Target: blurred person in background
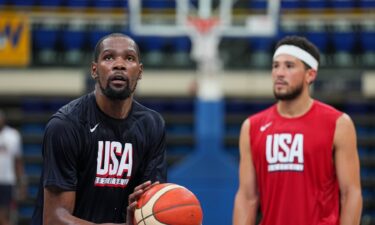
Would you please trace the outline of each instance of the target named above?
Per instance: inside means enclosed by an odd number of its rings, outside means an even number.
[[[351,118],[346,114],[326,104],[312,98],[309,91],[309,86],[316,80],[320,56],[318,50],[308,39],[298,36],[288,36],[277,43],[272,65],[273,92],[277,103],[265,110],[249,117],[242,124],[239,143],[240,153],[239,178],[239,186],[235,199],[233,218],[233,225],[255,225],[259,206],[261,214],[260,225],[299,225],[303,224],[318,225],[360,224],[362,205],[362,200],[360,180],[360,169],[355,128]]]
[[[0,225],[9,225],[11,222],[11,211],[14,207],[17,200],[24,199],[26,196],[26,177],[24,174],[22,158],[22,141],[20,133],[14,128],[9,126],[6,122],[6,118],[4,112],[0,109]]]
[[[93,61],[91,65],[91,75],[95,82],[95,90],[67,104],[51,117],[47,124],[43,141],[43,168],[37,201],[31,225],[86,224],[124,224],[131,225],[133,221],[134,211],[137,200],[144,191],[159,182],[165,182],[167,178],[167,169],[165,145],[165,123],[160,114],[140,104],[133,98],[136,87],[143,74],[143,66],[141,62],[139,48],[135,41],[128,36],[118,33],[112,33],[99,40],[95,47]]]

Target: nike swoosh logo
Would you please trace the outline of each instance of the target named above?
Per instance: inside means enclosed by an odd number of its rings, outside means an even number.
[[[95,131],[99,124],[98,122],[93,128],[90,128],[90,131],[91,133]]]
[[[270,122],[260,127],[260,131],[263,132],[269,127],[272,125],[272,122]]]

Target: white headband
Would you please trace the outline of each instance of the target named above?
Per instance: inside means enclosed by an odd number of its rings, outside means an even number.
[[[295,57],[301,60],[311,67],[317,71],[318,69],[318,62],[311,54],[304,50],[300,48],[293,45],[281,45],[275,52],[273,58],[275,59],[278,55],[283,54],[287,54]]]

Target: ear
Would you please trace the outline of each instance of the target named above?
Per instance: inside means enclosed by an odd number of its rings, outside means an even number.
[[[308,69],[307,74],[307,78],[306,80],[309,85],[313,83],[316,79],[317,75],[317,71],[314,69]]]
[[[138,76],[138,80],[141,80],[142,79],[143,71],[143,65],[144,64],[140,63]]]
[[[98,78],[97,71],[97,63],[96,62],[92,62],[91,67],[91,75],[94,80]]]

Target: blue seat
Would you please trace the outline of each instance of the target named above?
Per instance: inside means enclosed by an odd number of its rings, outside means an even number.
[[[166,39],[158,36],[151,36],[147,37],[144,37],[143,40],[142,44],[144,52],[144,61],[147,66],[163,66],[161,65],[168,63],[163,60],[165,58],[163,49],[164,49],[166,42],[165,44]]]
[[[35,207],[29,206],[20,206],[18,209],[18,213],[20,217],[27,218],[31,218],[33,214],[34,208]]]
[[[371,31],[369,30],[367,31],[365,30],[360,33],[360,40],[362,48],[365,52],[368,51],[375,51],[375,30]]]
[[[374,8],[375,6],[375,1],[373,0],[359,0],[359,6],[367,10],[367,9],[372,8]]]
[[[176,124],[172,125],[171,124],[167,125],[167,131],[169,134],[178,135],[191,135],[195,132],[194,131],[193,125],[183,124]]]
[[[325,31],[309,31],[305,33],[306,38],[308,39],[317,46],[317,47],[322,53],[326,53],[328,49],[329,38],[330,38],[328,33]]]
[[[353,50],[356,39],[355,33],[351,31],[346,31],[348,32],[343,31],[345,32],[337,32],[333,33],[333,41],[336,51],[339,51],[350,52]]]
[[[64,0],[39,0],[39,5],[41,6],[54,7],[58,7],[62,5]]]
[[[46,124],[40,123],[33,123],[31,124],[25,124],[21,126],[21,132],[24,134],[30,134],[34,135],[38,134],[42,135],[44,133],[45,125]]]
[[[10,4],[16,6],[33,6],[35,5],[35,1],[33,0],[13,0],[9,1]]]
[[[97,8],[107,8],[114,7],[115,5],[116,0],[97,0],[93,1],[93,6]]]
[[[168,147],[168,154],[179,155],[184,155],[192,153],[194,150],[192,146],[180,145],[178,146],[174,146]]]
[[[316,45],[319,50],[321,54],[320,61],[320,65],[324,66],[325,65],[327,64],[327,55],[333,51],[330,47],[331,38],[330,40],[330,34],[327,30],[327,27],[320,21],[316,21],[314,22],[310,22],[307,26],[307,28],[305,32],[304,31],[304,36],[309,40]]]
[[[39,28],[35,28],[32,33],[33,37],[32,39],[33,45],[36,51],[36,61],[37,63],[46,64],[51,64],[56,63],[56,56],[57,52],[56,49],[58,41],[59,31],[56,27],[43,27]]]
[[[90,6],[91,2],[91,0],[66,0],[66,4],[68,7],[79,8],[84,8]]]
[[[115,1],[115,7],[123,7],[127,9],[128,7],[128,0],[123,0],[121,1]]]
[[[45,112],[45,105],[42,99],[36,98],[31,98],[29,99],[27,98],[23,100],[21,104],[21,108],[23,111],[24,112],[28,114]]]
[[[42,165],[40,164],[27,164],[27,163],[23,166],[25,167],[26,175],[29,176],[40,176],[42,171]]]
[[[157,9],[175,8],[175,6],[176,4],[174,0],[156,0],[158,1],[152,0],[143,0],[142,3],[142,5],[144,8]]]
[[[281,2],[281,9],[297,9],[302,7],[303,2],[299,0],[284,0],[282,1]]]
[[[177,66],[189,66],[191,63],[190,55],[191,47],[191,40],[187,37],[181,36],[183,37],[176,37],[171,39],[172,45],[171,43],[173,54],[172,58],[173,60],[173,64]]]
[[[47,106],[46,107],[48,111],[53,112],[57,111],[58,110],[63,106],[69,102],[71,101],[71,99],[67,97],[68,98],[60,97],[62,98],[57,98],[57,97],[52,100],[53,101],[48,102]]]
[[[274,40],[273,38],[261,37],[262,38],[254,37],[253,38],[249,38],[250,45],[252,50],[259,51],[270,51],[272,49]]]
[[[62,32],[61,37],[62,35],[62,42],[64,53],[64,63],[71,65],[79,65],[82,63],[84,44],[85,46],[85,34],[86,34],[85,30],[81,29],[67,29]]]
[[[305,6],[303,6],[307,9],[314,9],[312,10],[319,9],[326,9],[328,7],[329,3],[329,1],[325,0],[305,0],[304,3]]]
[[[360,114],[364,115],[370,113],[371,111],[371,105],[366,103],[356,102],[347,102],[347,103],[343,105],[343,111],[351,115],[352,114]]]
[[[332,0],[330,3],[333,9],[340,9],[338,10],[343,9],[354,8],[355,6],[356,1],[354,0]]]
[[[153,99],[151,100],[143,100],[141,103],[147,107],[154,110],[159,112],[162,113],[168,111],[167,108],[167,104],[166,106],[165,101],[157,99]]]
[[[41,156],[42,150],[41,151],[41,146],[38,144],[23,144],[23,154],[26,156]]]
[[[251,51],[251,65],[254,67],[266,68],[271,66],[272,59],[271,54],[273,46],[274,40],[273,38],[261,37],[262,38],[254,37],[249,39]]]
[[[238,125],[228,125],[225,127],[225,131],[226,135],[238,135],[240,132],[240,128],[242,128]],[[246,117],[242,118],[245,119],[245,118]]]
[[[55,46],[57,42],[58,34],[57,30],[51,29],[47,29],[41,28],[43,29],[34,29],[33,35],[33,39],[34,45],[37,49],[42,49],[46,48],[51,49],[55,48]]]
[[[27,193],[29,197],[36,198],[37,196],[37,192],[38,194],[39,187],[34,185],[29,185],[27,189]]]
[[[66,51],[67,50],[80,50],[84,47],[85,35],[85,31],[83,30],[66,30],[62,32],[63,41],[63,45]]]
[[[267,0],[250,0],[248,6],[249,4],[249,8],[252,9],[266,9],[267,7]]]
[[[161,37],[157,36],[152,36],[148,37],[145,37],[143,40],[143,46],[146,52],[161,51],[164,46],[165,39]]]
[[[360,147],[358,147],[358,153],[360,158],[363,157],[367,157],[369,155],[369,151],[368,148]],[[361,170],[361,174],[364,173],[366,173],[366,170],[362,171],[362,169],[364,169],[362,166]],[[359,137],[359,133],[357,129],[357,134]]]
[[[361,61],[363,66],[367,67],[374,68],[375,64],[375,30],[363,30],[360,34],[360,42],[362,50],[362,59]]]
[[[226,114],[235,113],[233,114],[239,113],[239,114],[243,113],[247,113],[249,108],[247,104],[242,100],[232,99],[234,100],[226,101],[225,104],[225,110]]]
[[[333,45],[335,49],[334,58],[334,62],[335,66],[343,67],[347,67],[354,66],[354,62],[353,55],[357,39],[356,34],[351,25],[348,21],[337,21],[334,25],[334,32],[331,33],[332,41]]]
[[[189,100],[172,100],[168,102],[170,103],[168,106],[168,111],[174,114],[179,114],[190,113],[194,112],[194,102]]]

